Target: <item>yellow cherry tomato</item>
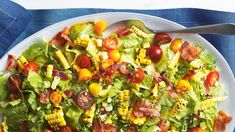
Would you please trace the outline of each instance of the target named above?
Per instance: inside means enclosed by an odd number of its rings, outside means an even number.
[[[92,73],[86,68],[84,68],[80,70],[78,74],[78,78],[80,82],[81,81],[90,80],[92,77]]]
[[[109,50],[108,53],[109,58],[113,60],[114,62],[118,62],[120,60],[121,56],[118,50]]]
[[[190,83],[186,80],[179,80],[177,83],[176,87],[176,91],[179,92],[185,92],[189,90],[190,90]]]
[[[52,103],[56,106],[60,105],[59,104],[62,100],[62,95],[59,93],[55,91],[54,91],[50,94],[49,98]]]
[[[175,52],[176,52],[180,49],[182,44],[182,40],[177,38],[173,40],[170,46],[171,49]]]
[[[89,90],[91,94],[95,97],[97,97],[99,95],[101,90],[102,90],[102,86],[98,83],[91,83],[89,86]]]
[[[95,21],[94,24],[94,29],[95,31],[98,35],[102,35],[103,31],[105,30],[107,26],[107,22],[103,21]]]
[[[101,67],[105,69],[114,64],[114,61],[111,59],[105,59],[107,60],[103,60],[101,63]]]

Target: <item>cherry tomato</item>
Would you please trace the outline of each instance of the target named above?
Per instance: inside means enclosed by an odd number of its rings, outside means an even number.
[[[129,72],[128,65],[128,63],[127,62],[123,62],[119,67],[118,70],[120,73],[125,75],[129,74],[130,70]]]
[[[60,105],[59,104],[62,100],[62,95],[59,93],[55,91],[54,90],[51,94],[50,92],[50,97],[49,98],[52,103],[56,106]]]
[[[174,39],[171,44],[170,47],[174,52],[176,52],[181,48],[182,44],[182,40],[180,39]]]
[[[94,28],[96,32],[97,33],[99,34],[97,35],[102,35],[103,31],[105,30],[107,26],[107,22],[103,21],[95,21],[94,24]]]
[[[167,132],[168,130],[168,125],[167,120],[163,119],[161,119],[157,124],[157,125],[161,130],[161,132]]]
[[[116,31],[116,33],[118,36],[119,37],[127,36],[128,35],[132,33],[133,33],[130,29],[123,27],[125,28],[121,28]]]
[[[136,125],[133,124],[131,125],[127,128],[127,132],[138,132],[138,129]]]
[[[130,77],[130,81],[134,83],[139,83],[143,81],[145,77],[144,72],[142,68],[138,68],[137,72],[132,76]]]
[[[196,73],[194,70],[189,70],[187,74],[182,78],[185,80],[187,80],[194,76]]]
[[[108,50],[113,50],[118,46],[118,42],[116,38],[112,36],[110,36],[106,37],[103,41],[102,44],[104,47],[105,48]]]
[[[29,61],[24,67],[24,73],[27,74],[30,72],[28,71],[38,72],[39,68],[39,65],[34,61]]]
[[[152,61],[156,63],[157,62],[161,60],[163,54],[162,49],[158,46],[151,46],[148,50],[148,55]]]
[[[22,86],[22,81],[20,76],[16,74],[14,74],[10,76],[7,81],[7,86],[10,91],[15,94],[21,93],[20,92],[20,90]]]
[[[91,59],[87,56],[85,54],[81,54],[81,55],[77,57],[76,61],[77,65],[81,68],[90,68],[91,64]]]
[[[206,85],[210,86],[208,87],[212,87],[216,84],[214,83],[219,80],[219,75],[218,71],[211,71],[207,76],[205,81]]]
[[[113,60],[114,62],[118,62],[120,60],[121,56],[118,50],[109,50],[108,53],[109,58]]]
[[[171,42],[172,38],[166,33],[157,33],[157,35],[156,33],[153,41],[154,45],[158,45],[165,44]]]
[[[80,107],[78,108],[84,109],[82,110],[86,110],[90,108],[91,108],[94,102],[94,99],[90,93],[85,90],[80,91],[77,95],[76,94],[75,101],[76,105]]]
[[[69,126],[65,125],[67,126],[60,127],[59,132],[72,132],[72,130]]]

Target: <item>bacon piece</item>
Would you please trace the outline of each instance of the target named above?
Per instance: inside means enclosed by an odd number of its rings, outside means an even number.
[[[39,102],[43,104],[46,104],[48,101],[48,93],[44,92],[40,92],[39,95]]]
[[[66,27],[65,27],[63,31],[57,33],[49,43],[51,45],[59,46],[63,46],[67,43],[65,42],[70,42],[68,43],[72,44],[72,42],[68,35],[69,33],[70,28]]]
[[[134,33],[129,29],[124,27],[119,29],[116,31],[116,33],[118,36],[119,37],[127,36],[128,35],[132,33]]]
[[[92,124],[93,130],[95,132],[116,132],[117,131],[117,127],[115,126],[111,126],[113,125],[106,124],[102,122],[97,118],[95,119],[94,119]]]
[[[187,74],[182,78],[185,80],[187,80],[194,76],[196,73],[194,70],[189,70]]]
[[[137,101],[134,106],[133,115],[136,117],[141,117],[148,116],[148,115],[153,117],[157,117],[155,116],[159,117],[160,115],[160,114],[157,110],[153,108],[153,106],[150,102],[146,102],[145,100],[145,102]]]
[[[216,120],[214,121],[214,125],[213,132],[225,132],[227,124],[231,122],[232,118],[230,115],[221,110],[218,112],[218,114]]]
[[[168,124],[166,120],[165,119],[161,119],[157,124],[157,126],[162,130],[159,132],[168,132]]]
[[[190,62],[196,59],[202,50],[201,48],[193,46],[193,45],[187,42],[184,42],[180,49],[182,53],[181,54],[181,58],[185,60],[186,61]]]
[[[65,72],[56,70],[54,68],[52,75],[55,77],[56,76],[60,78],[62,80],[68,80],[69,78],[67,74]]]
[[[14,56],[10,54],[8,56],[7,65],[5,71],[7,71],[11,70],[14,66],[15,56]]]
[[[178,96],[175,90],[170,86],[168,86],[167,90],[169,95],[173,98],[178,98]]]

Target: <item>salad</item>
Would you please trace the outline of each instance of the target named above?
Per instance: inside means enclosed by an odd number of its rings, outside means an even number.
[[[55,131],[64,132],[87,132],[91,131],[98,132],[170,132],[220,132],[225,131],[227,124],[232,120],[231,116],[222,110],[217,109],[218,102],[224,101],[227,97],[227,93],[219,81],[219,70],[217,69],[215,60],[211,54],[199,44],[187,41],[183,38],[174,38],[168,34],[164,33],[155,34],[146,32],[134,25],[123,27],[106,36],[102,35],[107,26],[106,21],[82,22],[69,27],[66,27],[49,41],[45,40],[32,45],[19,56],[9,55],[6,69],[0,77],[0,115],[3,117],[1,123],[0,131],[21,132],[29,131],[38,132],[42,131],[51,132]]]

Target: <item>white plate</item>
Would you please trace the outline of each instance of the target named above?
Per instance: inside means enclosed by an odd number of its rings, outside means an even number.
[[[16,56],[18,56],[23,53],[25,49],[39,40],[43,37],[49,40],[58,32],[62,30],[64,27],[73,25],[74,24],[80,22],[98,20],[104,20],[108,22],[110,24],[120,20],[133,18],[137,18],[142,20],[152,27],[156,27],[158,29],[170,29],[168,28],[175,29],[184,28],[183,26],[168,20],[161,18],[148,15],[132,13],[116,12],[110,12],[106,13],[102,13],[83,16],[74,18],[57,23],[45,28],[38,32],[32,35],[18,44],[7,53],[6,53],[0,61],[0,71],[4,71],[7,61],[8,54],[12,54]],[[181,37],[191,42],[199,42],[204,47],[212,53],[216,59],[217,65],[220,71],[220,81],[223,85],[228,91],[229,97],[227,100],[222,103],[219,104],[219,109],[222,109],[230,114],[234,118],[227,128],[227,131],[232,132],[234,128],[235,124],[235,91],[234,87],[235,85],[235,81],[231,70],[228,64],[221,54],[206,40],[200,36],[199,35],[185,34],[174,34],[171,36],[176,37]]]

